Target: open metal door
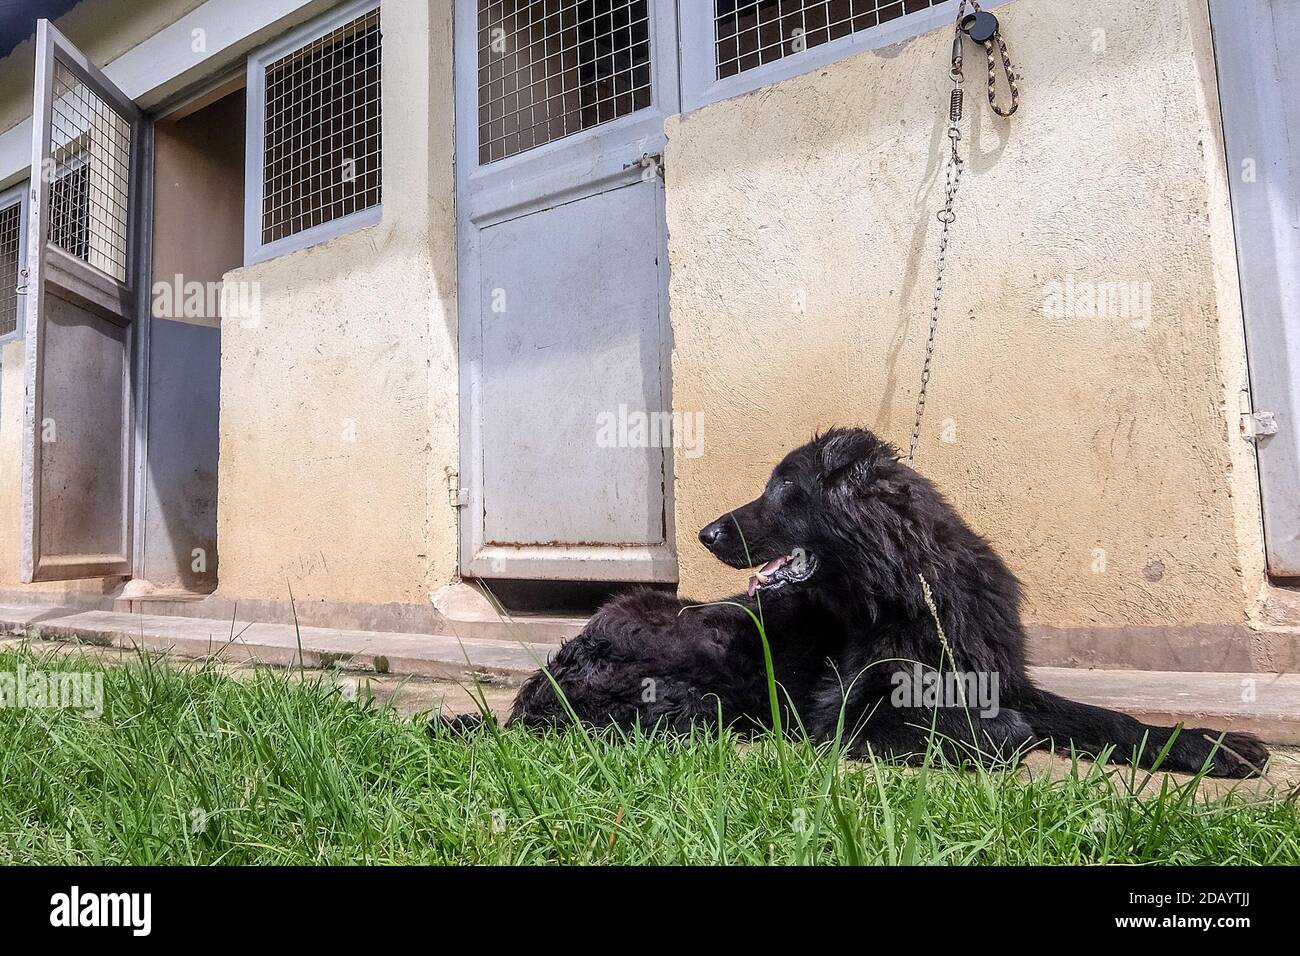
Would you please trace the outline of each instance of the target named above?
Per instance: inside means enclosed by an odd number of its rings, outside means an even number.
[[[140,110],[46,20],[38,21],[28,239],[21,577],[25,583],[128,574],[132,571],[134,405],[132,353],[136,339],[142,154],[148,133]]]

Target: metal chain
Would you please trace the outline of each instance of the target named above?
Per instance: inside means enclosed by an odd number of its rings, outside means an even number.
[[[962,0],[958,14],[953,47],[953,57],[950,77],[954,84],[950,101],[948,136],[950,140],[950,151],[946,171],[945,205],[937,215],[942,225],[939,242],[935,288],[914,421],[909,444],[908,465],[914,464],[926,403],[943,290],[943,278],[946,265],[946,254],[950,236],[950,228],[955,219],[954,205],[963,167],[958,145],[961,139],[960,121],[963,113],[961,25],[967,1]]]
[[[961,0],[957,14],[950,77],[954,84],[950,101],[948,136],[951,148],[946,169],[945,204],[937,215],[942,225],[939,242],[935,288],[913,428],[910,437],[908,465],[914,464],[924,415],[942,299],[944,274],[951,226],[955,220],[954,204],[964,167],[959,148],[962,137],[960,127],[963,111],[963,81],[962,26],[968,3],[978,13],[981,8],[976,0]],[[995,38],[999,44],[1011,91],[1011,107],[1005,110],[995,102],[995,63],[992,39],[985,43],[989,65],[989,100],[994,112],[1003,117],[1010,116],[1019,108],[1019,91],[1005,42],[999,33]]]
[[[954,204],[964,164],[959,154],[958,143],[962,135],[955,122],[948,132],[952,146],[947,167],[946,201],[944,207],[938,214],[941,225],[934,296],[931,311],[929,330],[921,376],[914,423],[910,440],[908,464],[914,463],[925,407],[941,304],[947,247],[949,242],[951,224],[955,221]]]

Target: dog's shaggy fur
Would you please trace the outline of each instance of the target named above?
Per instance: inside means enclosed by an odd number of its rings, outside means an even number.
[[[699,536],[715,557],[736,568],[766,565],[747,594],[704,606],[656,591],[636,591],[602,606],[580,635],[561,646],[545,672],[532,675],[518,692],[509,723],[534,727],[563,726],[575,718],[590,726],[639,726],[675,732],[697,724],[755,729],[772,726],[762,640],[749,612],[762,616],[788,727],[800,727],[815,740],[831,739],[842,719],[847,753],[916,761],[933,745],[953,760],[1007,757],[1039,746],[1149,766],[1168,745],[1161,767],[1194,773],[1207,765],[1212,776],[1243,777],[1261,773],[1269,754],[1258,738],[1210,730],[1150,727],[1120,713],[1064,699],[1035,687],[1027,675],[1018,581],[989,543],[970,529],[930,482],[900,461],[895,450],[865,430],[833,429],[792,452],[777,466],[761,496],[708,525]],[[895,673],[913,671],[915,663],[947,672],[997,676],[998,701],[995,709],[897,701]],[[930,586],[946,647],[922,589],[921,576]]]

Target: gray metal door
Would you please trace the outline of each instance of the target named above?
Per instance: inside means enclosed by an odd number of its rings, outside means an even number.
[[[1296,56],[1296,40],[1300,35],[1300,0],[1213,0],[1211,6],[1244,309],[1269,572],[1276,576],[1300,576],[1300,61]]]
[[[662,169],[663,118],[678,111],[675,3],[665,0],[456,0],[457,147],[461,401],[461,571],[468,576],[579,580],[676,581],[672,522],[670,342]]]
[[[130,574],[132,561],[133,465],[132,355],[138,288],[138,183],[145,129],[140,110],[47,21],[38,22],[26,298],[26,374],[22,487],[22,580],[28,582]]]

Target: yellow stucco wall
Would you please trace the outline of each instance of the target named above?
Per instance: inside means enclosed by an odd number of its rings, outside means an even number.
[[[383,222],[317,246],[228,273],[225,281],[254,284],[261,307],[256,322],[223,319],[218,520],[221,597],[285,600],[291,583],[295,599],[341,602],[420,603],[455,574],[455,514],[448,501],[446,471],[456,463],[457,378],[455,356],[455,232],[453,204],[450,4],[393,2],[383,3]]]
[[[1241,322],[1205,0],[1116,0],[1092,7],[1082,24],[1076,7],[1053,0],[1019,0],[997,9],[1022,78],[1023,109],[1008,123],[988,111],[983,56],[968,67],[966,157],[919,463],[1026,581],[1028,618],[1058,626],[1242,623],[1263,580],[1256,482],[1248,446],[1237,437],[1238,395],[1246,385]],[[721,568],[693,539],[702,524],[757,493],[773,463],[817,429],[834,423],[866,425],[906,449],[928,324],[942,199],[950,32],[945,30],[837,64],[670,121],[667,161],[676,410],[705,412],[705,455],[677,455],[677,522],[683,591],[710,595],[741,586],[743,575]],[[1101,318],[1046,314],[1052,283],[1136,283],[1151,312]]]

